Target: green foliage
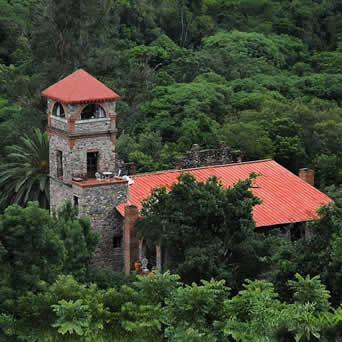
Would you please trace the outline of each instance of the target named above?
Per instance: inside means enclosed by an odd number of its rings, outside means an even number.
[[[290,286],[295,290],[294,299],[296,303],[305,304],[309,303],[313,305],[315,312],[327,311],[330,309],[330,305],[329,301],[330,295],[325,286],[321,283],[319,275],[311,278],[308,274],[304,279],[298,272],[295,276],[297,281],[289,281]]]
[[[4,289],[3,286],[7,287],[9,292],[22,293],[27,290],[36,290],[40,285],[41,280],[52,282],[61,270],[63,263],[63,243],[60,239],[54,225],[54,221],[46,210],[39,209],[37,203],[29,203],[28,208],[22,208],[16,205],[11,206],[6,209],[4,214],[0,216],[0,234],[2,250],[2,263],[1,267],[2,293]],[[2,298],[1,302],[6,299]]]
[[[177,275],[170,274],[169,270],[168,272],[162,273],[157,273],[156,275],[146,276],[139,276],[138,281],[134,284],[138,290],[141,295],[147,297],[145,298],[150,298],[152,304],[158,304],[165,305],[165,299],[172,295],[177,288],[181,286],[180,277]]]
[[[165,324],[165,336],[174,341],[224,341],[222,329],[222,322],[225,318],[223,305],[224,299],[228,297],[230,288],[226,288],[224,280],[218,281],[213,280],[207,281],[201,281],[201,286],[194,283],[190,286],[180,287],[173,291],[171,295],[166,298],[166,305],[163,309],[161,321]]]
[[[9,154],[8,155],[9,162],[0,166],[0,185],[3,195],[0,201],[0,207],[5,207],[12,203],[24,205],[31,200],[38,200],[42,208],[49,208],[49,145],[47,132],[43,133],[36,128],[32,137],[25,136],[21,138],[21,144],[8,147]]]
[[[79,281],[85,281],[88,275],[88,271],[98,239],[98,235],[92,230],[90,219],[88,218],[78,218],[78,208],[72,205],[70,201],[68,202],[58,210],[58,214],[55,218],[55,228],[64,244],[64,256],[63,269],[60,271],[64,274],[71,274]]]
[[[224,329],[225,335],[233,337],[237,341],[251,342],[254,341],[262,342],[275,341],[277,331],[287,318],[283,311],[283,306],[277,298],[277,294],[274,292],[273,285],[264,281],[248,281],[244,286],[244,290],[239,291],[238,295],[229,300],[225,301],[224,307],[226,312],[230,316],[226,322]]]
[[[134,273],[127,275],[121,272],[115,272],[108,268],[91,268],[88,273],[86,281],[90,283],[95,283],[99,289],[103,289],[114,288],[118,291],[123,285],[132,286],[134,281],[136,281],[136,277]]]
[[[94,284],[86,285],[78,283],[70,276],[60,276],[53,285],[42,287],[40,292],[36,294],[30,292],[10,302],[7,312],[0,315],[0,326],[9,338],[15,336],[24,341],[101,341],[105,342],[114,341],[198,341],[217,342],[230,340],[246,342],[251,341],[309,341],[311,336],[324,339],[341,321],[341,308],[329,313],[328,297],[324,287],[317,278],[312,278],[297,276],[298,280],[295,285],[298,291],[295,297],[301,301],[303,297],[299,293],[306,287],[315,284],[308,303],[302,304],[296,301],[293,305],[280,301],[271,283],[259,280],[253,281],[247,280],[238,294],[232,297],[224,281],[203,281],[199,284],[185,285],[179,281],[179,276],[168,273],[162,274],[139,276],[133,288],[125,285],[117,289],[100,289]]]
[[[169,193],[165,188],[154,189],[153,195],[143,202],[142,217],[138,219],[136,225],[138,234],[144,237],[149,244],[157,243],[165,248],[169,262],[167,266],[181,275],[183,279],[190,282],[213,277],[229,279],[229,284],[235,287],[241,283],[247,274],[251,274],[251,265],[253,265],[253,275],[258,274],[263,266],[263,262],[257,258],[263,255],[268,241],[266,237],[254,232],[255,223],[252,218],[252,207],[261,202],[248,190],[255,175],[244,181],[240,181],[231,188],[224,188],[218,181],[216,177],[211,177],[204,183],[196,181],[194,177],[185,173],[178,178],[178,183],[173,184]]]
[[[1,276],[0,289],[1,303],[5,303],[5,299],[9,299],[29,291],[36,291],[42,287],[44,282],[52,283],[60,273],[72,274],[81,281],[85,281],[97,240],[97,234],[92,231],[89,219],[77,218],[77,210],[68,203],[60,210],[58,218],[51,216],[47,210],[39,209],[37,202],[29,202],[28,207],[24,208],[15,205],[8,207],[0,218],[0,251],[1,263],[0,272]]]
[[[71,301],[68,302],[64,300],[59,301],[58,304],[51,306],[56,314],[57,318],[56,322],[51,326],[58,328],[58,332],[63,335],[67,333],[72,334],[74,333],[80,336],[84,335],[84,329],[88,328],[90,322],[91,316],[88,305],[83,305],[80,299],[75,302]]]
[[[239,123],[225,124],[222,128],[220,135],[221,139],[229,146],[239,149],[243,151],[244,155],[247,160],[254,160],[270,158],[273,156],[274,150],[274,146],[272,141],[266,131],[258,123],[254,122],[247,123]]]
[[[254,302],[256,306],[281,314],[259,331],[255,330],[263,314],[258,312],[245,331],[241,328],[247,321],[237,320],[234,333],[248,340],[254,328],[256,338],[276,338],[284,331],[283,341],[318,339],[329,341],[341,339],[340,308],[330,315],[319,315],[314,307],[323,305],[317,273],[328,288],[334,305],[341,301],[341,193],[342,171],[341,136],[342,114],[341,105],[342,83],[341,65],[342,19],[339,1],[195,0],[133,0],[82,2],[47,0],[0,0],[0,135],[2,139],[0,150],[0,170],[1,210],[11,203],[26,204],[29,200],[38,199],[42,207],[48,207],[48,171],[47,136],[37,131],[27,137],[26,133],[46,126],[46,101],[41,99],[40,91],[81,66],[121,95],[118,111],[119,136],[117,148],[121,159],[135,162],[139,172],[172,168],[174,159],[182,155],[196,142],[204,148],[217,146],[222,141],[243,151],[245,160],[272,158],[296,173],[298,168],[309,167],[316,171],[315,183],[335,200],[336,206],[320,208],[321,219],[308,225],[313,234],[310,239],[292,243],[284,241],[272,246],[276,251],[270,276],[281,298],[292,302],[292,292],[288,280],[295,281],[295,273],[308,274],[309,278],[302,278],[304,292],[318,298],[308,303],[296,303],[286,309]],[[59,272],[72,273],[79,281],[95,280],[106,294],[106,303],[113,316],[124,306],[125,314],[110,328],[109,319],[97,320],[90,299],[64,295],[48,302],[47,309],[39,312],[34,301],[28,304],[35,312],[20,310],[27,313],[23,338],[33,341],[119,340],[128,341],[161,339],[167,325],[169,339],[180,341],[218,341],[225,320],[215,316],[219,323],[210,331],[208,315],[195,312],[193,321],[185,314],[192,310],[182,305],[181,300],[206,309],[213,303],[202,301],[202,295],[213,298],[206,284],[184,288],[166,276],[137,281],[139,288],[120,290],[120,285],[130,285],[134,280],[104,271],[94,271],[90,277],[87,270],[96,239],[87,220],[79,219],[70,204],[57,217],[49,217],[30,204],[26,210],[12,206],[1,218],[0,249],[0,299],[12,298],[15,291],[38,290],[43,286],[40,280],[53,281]],[[176,270],[190,282],[215,275],[229,280],[229,286],[237,289],[245,277],[253,278],[261,269],[260,255],[269,255],[262,240],[254,234],[249,214],[253,199],[242,196],[248,186],[238,184],[239,191],[223,195],[216,181],[198,188],[187,178],[173,203],[164,190],[156,190],[155,197],[161,202],[147,206],[157,214],[144,229],[152,241],[160,240],[160,225],[165,231],[164,245],[173,244]],[[50,305],[56,305],[63,311],[68,305],[82,321],[82,307],[92,314],[88,327],[81,327],[83,335],[78,336],[72,325],[61,334],[53,326],[57,316]],[[170,299],[170,312],[166,323],[154,321],[166,304]],[[27,327],[44,323],[45,313],[48,320],[40,334],[34,336]],[[155,291],[154,308],[138,296],[152,296]],[[170,294],[175,293],[181,310],[178,316]],[[4,318],[9,327],[15,318],[15,310]],[[59,328],[71,322],[62,314]],[[268,303],[270,289],[261,289]],[[279,317],[288,318],[289,324],[281,324]],[[63,279],[84,294],[80,286]],[[160,210],[165,203],[171,210]],[[333,326],[324,330],[328,320]],[[193,240],[203,241],[194,247]],[[184,198],[189,206],[180,205]],[[113,285],[117,292],[108,291]],[[231,206],[223,206],[226,199]],[[231,231],[239,231],[232,238]],[[64,287],[60,282],[58,292]]]
[[[322,280],[332,295],[333,303],[340,301],[341,295],[340,288],[341,274],[339,270],[341,266],[340,256],[341,252],[342,213],[340,207],[332,205],[322,206],[318,211],[321,218],[308,223],[305,227],[311,235],[310,239],[300,240],[293,243],[289,241],[283,243],[282,247],[278,249],[273,257],[273,269],[271,278],[283,297],[289,299],[289,289],[284,282],[287,279],[295,278],[295,273],[304,272],[314,278],[298,279],[296,283],[289,282],[298,289],[302,288],[308,298],[312,295],[319,299],[319,303],[313,304],[321,306],[327,305],[327,297],[320,284],[320,280],[314,276],[319,275]],[[298,293],[298,296],[304,297],[303,293]],[[318,296],[321,292],[321,298]]]

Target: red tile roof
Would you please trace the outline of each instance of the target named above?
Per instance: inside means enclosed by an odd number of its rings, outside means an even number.
[[[65,103],[83,103],[94,102],[111,101],[120,99],[120,96],[106,86],[81,68],[73,73],[54,84],[43,91],[42,90],[42,95],[57,101]]]
[[[224,186],[229,187],[241,180],[246,179],[251,172],[261,173],[263,175],[256,178],[256,183],[251,191],[262,200],[262,204],[254,207],[253,212],[253,216],[257,227],[267,226],[287,223],[305,221],[311,218],[319,218],[314,210],[322,204],[327,204],[332,201],[329,197],[307,183],[271,159],[262,161],[248,162],[225,165],[204,167],[195,169],[183,170],[183,172],[188,172],[195,176],[198,181],[204,181],[209,177],[213,175],[217,176]],[[129,204],[134,205],[141,209],[141,201],[151,194],[151,190],[162,185],[166,185],[169,191],[171,186],[175,182],[182,171],[176,170],[170,170],[133,176],[134,184],[130,185],[129,192],[129,203],[122,203],[116,207],[122,216],[124,216],[124,207]]]

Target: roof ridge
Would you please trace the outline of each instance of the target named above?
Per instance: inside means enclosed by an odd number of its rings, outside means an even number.
[[[240,165],[245,164],[251,164],[265,162],[270,161],[275,162],[274,160],[270,159],[264,159],[262,160],[250,161],[234,163],[226,164],[208,165],[194,168],[182,169],[175,169],[163,170],[151,172],[147,172],[129,176],[132,178],[140,177],[141,176],[154,175],[168,172],[170,173],[181,172],[185,172],[195,170],[223,167]]]

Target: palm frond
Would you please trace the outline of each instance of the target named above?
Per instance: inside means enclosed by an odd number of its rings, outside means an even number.
[[[18,145],[9,146],[7,149],[8,154],[7,158],[8,162],[4,164],[0,165],[0,190],[3,195],[0,201],[0,206],[8,205],[12,203],[16,203],[24,205],[30,200],[39,200],[41,207],[47,207],[49,200],[49,169],[48,165],[49,159],[49,147],[48,136],[46,132],[42,133],[39,129],[35,129],[32,137],[26,136],[22,137]]]

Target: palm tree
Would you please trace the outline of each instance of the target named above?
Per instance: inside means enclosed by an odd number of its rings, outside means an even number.
[[[35,129],[32,137],[25,136],[20,139],[20,145],[14,145],[7,148],[8,154],[8,162],[0,166],[0,189],[1,193],[0,202],[0,208],[4,208],[10,204],[16,203],[24,206],[29,201],[39,201],[41,208],[49,208],[49,144],[47,132],[42,133],[39,129]]]

